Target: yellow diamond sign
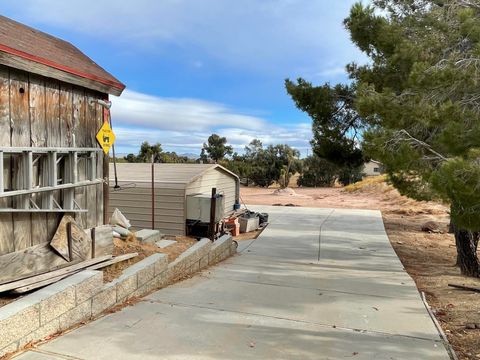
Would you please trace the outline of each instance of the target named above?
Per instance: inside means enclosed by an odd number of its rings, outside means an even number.
[[[104,122],[102,126],[98,132],[96,136],[96,138],[101,147],[102,147],[105,154],[108,154],[110,148],[113,144],[115,140],[115,136],[108,122]]]

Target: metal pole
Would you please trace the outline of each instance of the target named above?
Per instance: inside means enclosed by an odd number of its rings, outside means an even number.
[[[209,228],[210,232],[210,240],[214,242],[215,234],[215,228],[216,208],[216,196],[217,190],[216,188],[212,188],[211,200],[210,219],[210,224]]]
[[[155,228],[155,188],[154,165],[154,157],[152,154],[151,163],[151,182],[152,206],[151,210],[152,216],[152,230],[156,229]]]

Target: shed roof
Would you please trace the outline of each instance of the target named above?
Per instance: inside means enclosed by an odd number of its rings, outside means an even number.
[[[70,43],[22,24],[6,17],[0,15],[0,63],[12,67],[50,77],[114,95],[120,95],[125,87],[122,83]]]
[[[187,164],[155,163],[155,183],[165,183],[188,184],[192,182],[201,176],[206,172],[212,169],[217,169],[233,177],[238,178],[237,175],[220,165],[216,164]],[[122,182],[151,182],[151,164],[147,163],[116,163],[118,180]],[[114,171],[113,164],[110,162],[110,181],[113,180]]]

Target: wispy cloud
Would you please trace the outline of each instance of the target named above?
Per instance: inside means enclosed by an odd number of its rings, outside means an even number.
[[[125,90],[121,97],[116,97],[112,98],[113,105],[112,110],[112,117],[116,123],[123,125],[137,126],[152,129],[158,129],[174,131],[203,131],[211,128],[215,126],[234,127],[241,127],[246,129],[255,130],[262,129],[265,125],[265,121],[259,117],[247,115],[231,109],[226,105],[197,99],[175,98],[169,98],[149,95],[129,90]]]
[[[5,0],[1,1],[32,22],[51,25],[89,35],[97,39],[127,45],[131,49],[152,51],[165,54],[173,48],[193,53],[200,53],[227,65],[266,71],[282,70],[284,76],[295,76],[300,74],[285,73],[285,69],[304,68],[319,69],[334,59],[348,62],[355,51],[340,20],[347,15],[350,7],[356,0],[336,0],[334,6],[331,0],[241,0],[204,0],[200,1],[182,0],[143,0],[129,1],[107,0],[84,0],[79,2],[52,0]]]
[[[284,125],[275,125],[264,119],[246,114],[239,113],[223,104],[215,103],[194,99],[164,98],[131,91],[127,91],[119,98],[113,98],[112,117],[115,132],[117,136],[117,150],[122,153],[137,152],[140,145],[144,140],[153,143],[160,142],[166,150],[182,153],[188,152],[199,153],[203,143],[214,132],[227,137],[228,141],[237,152],[242,152],[244,148],[253,138],[258,138],[265,144],[271,144],[286,143],[301,150],[309,149],[309,141],[311,137],[310,123],[301,122]]]

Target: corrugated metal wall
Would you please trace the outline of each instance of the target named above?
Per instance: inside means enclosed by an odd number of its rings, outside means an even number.
[[[186,189],[186,194],[205,193],[210,194],[213,187],[217,188],[217,193],[222,193],[225,197],[225,212],[232,211],[236,200],[236,189],[237,183],[235,178],[218,168],[215,168],[208,171],[198,179],[188,185]]]
[[[218,168],[212,168],[204,173],[201,177],[188,184],[165,182],[156,182],[155,187],[155,228],[164,234],[173,235],[185,235],[185,216],[186,194],[203,193],[210,194],[212,187],[217,187],[217,192],[225,194],[225,212],[232,211],[236,200],[237,184],[235,177]],[[151,228],[151,182],[138,181],[133,183],[129,182],[119,183],[124,189],[116,191],[110,186],[110,194],[109,217],[115,208],[119,208],[130,221],[134,229]],[[128,187],[134,183],[135,187]]]
[[[160,230],[161,234],[176,235],[185,235],[185,192],[184,185],[174,184],[157,184],[155,188],[155,228]],[[128,218],[135,229],[140,229],[145,228],[150,229],[152,225],[152,212],[151,189],[150,184],[140,183],[136,183],[136,187],[123,189],[115,191],[111,186],[110,191],[110,204],[109,208],[110,214],[117,208]]]

